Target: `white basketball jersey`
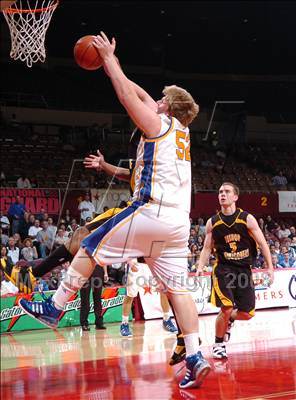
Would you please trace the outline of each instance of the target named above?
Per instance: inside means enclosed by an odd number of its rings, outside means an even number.
[[[133,201],[140,200],[146,202],[153,202],[168,206],[174,207],[188,212],[190,211],[191,191],[191,171],[190,148],[190,138],[189,129],[184,127],[176,118],[161,114],[161,131],[159,136],[154,138],[148,138],[142,137],[138,146],[135,170],[135,187],[133,197]]]

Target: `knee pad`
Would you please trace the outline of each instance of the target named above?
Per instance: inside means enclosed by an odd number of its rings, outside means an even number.
[[[70,266],[67,271],[67,272],[63,281],[64,286],[65,286],[69,289],[74,289],[75,291],[79,289],[88,281],[89,277],[86,277],[79,272],[75,270],[74,270],[72,266]]]

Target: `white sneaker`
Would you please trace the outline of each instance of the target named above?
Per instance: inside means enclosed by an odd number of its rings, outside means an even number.
[[[212,352],[212,357],[216,359],[228,358],[227,357],[226,347],[224,343],[216,343],[213,345]]]

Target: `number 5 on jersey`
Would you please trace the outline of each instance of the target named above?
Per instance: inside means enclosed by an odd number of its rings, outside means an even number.
[[[187,161],[191,161],[190,152],[190,136],[188,132],[186,135],[186,133],[180,130],[176,130],[176,143],[177,147],[176,152],[178,159]]]

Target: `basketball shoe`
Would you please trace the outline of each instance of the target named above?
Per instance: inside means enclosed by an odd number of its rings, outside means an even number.
[[[52,296],[47,297],[42,293],[41,294],[44,300],[42,301],[29,301],[22,297],[19,301],[19,305],[23,310],[27,314],[36,319],[43,324],[53,329],[57,327],[60,317],[63,311],[56,308],[52,300]]]
[[[173,366],[174,365],[178,364],[185,360],[186,356],[186,349],[183,335],[182,333],[177,335],[177,343],[173,353],[169,361],[169,365]],[[203,344],[202,343],[201,339],[199,337],[199,345]]]
[[[200,351],[196,352],[198,353],[186,357],[186,372],[185,376],[179,384],[180,389],[188,388],[193,388],[200,387],[203,381],[210,371],[211,369],[210,365],[207,360],[204,359]]]
[[[224,343],[216,343],[213,345],[212,352],[212,357],[216,359],[228,358],[227,357],[226,347]]]
[[[129,324],[127,323],[122,323],[120,326],[120,330],[121,336],[128,337],[134,336],[133,335],[131,331],[130,332]]]
[[[171,318],[167,319],[169,320],[163,320],[163,328],[167,331],[173,333],[179,332],[178,331],[178,330],[174,323],[173,322]]]

